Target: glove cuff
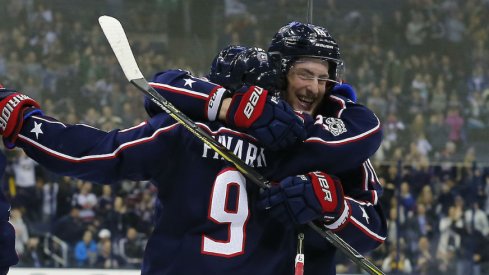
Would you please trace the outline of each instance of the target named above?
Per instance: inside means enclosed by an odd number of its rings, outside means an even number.
[[[331,221],[326,221],[324,224],[324,225],[327,229],[334,230],[338,229],[339,228],[345,224],[345,223],[351,215],[351,213],[349,205],[346,200],[344,200],[344,204],[343,211],[339,217],[335,220]]]
[[[211,92],[209,96],[209,100],[207,101],[206,108],[206,116],[209,121],[214,121],[218,118],[222,103],[224,99],[230,97],[231,93],[230,91],[226,89],[221,87]]]
[[[24,121],[28,118],[34,115],[43,115],[43,114],[42,110],[35,107],[28,107],[23,110],[22,111],[22,117],[18,122],[12,134],[8,136],[4,136],[3,138],[4,146],[9,149],[13,149],[17,140],[19,134],[24,124]],[[36,106],[39,106],[36,101]]]

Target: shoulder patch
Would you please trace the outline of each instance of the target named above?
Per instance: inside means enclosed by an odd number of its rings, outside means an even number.
[[[324,117],[320,115],[318,115],[316,119],[315,125],[316,124],[322,124],[325,130],[329,131],[333,136],[337,136],[343,133],[347,132],[346,126],[345,126],[344,122],[340,119],[332,117]]]

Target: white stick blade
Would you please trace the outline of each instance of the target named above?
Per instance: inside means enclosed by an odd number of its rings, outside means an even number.
[[[117,59],[121,66],[126,77],[130,81],[136,79],[144,78],[142,74],[138,67],[138,66],[131,49],[127,38],[123,28],[119,21],[115,18],[108,16],[99,16],[99,23]]]

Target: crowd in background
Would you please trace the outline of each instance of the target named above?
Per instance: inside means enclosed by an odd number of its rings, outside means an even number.
[[[383,125],[384,142],[372,160],[385,187],[382,203],[387,216],[390,233],[387,242],[369,256],[389,274],[482,274],[489,271],[489,252],[484,248],[489,242],[489,171],[486,167],[489,157],[489,26],[484,20],[489,14],[489,0],[417,0],[395,1],[328,0],[314,2],[313,23],[326,27],[339,43],[346,66],[345,80],[355,88],[360,102],[375,111]],[[126,81],[97,23],[98,15],[107,14],[118,17],[126,29],[141,69],[148,79],[156,72],[169,68],[188,68],[197,75],[205,75],[215,54],[227,44],[266,47],[273,35],[281,25],[293,20],[306,21],[307,1],[278,0],[262,1],[215,0],[209,1],[182,1],[162,0],[140,3],[125,1],[84,1],[84,8],[74,9],[62,0],[38,1],[0,0],[0,13],[3,19],[0,27],[0,84],[21,90],[40,102],[45,113],[68,123],[84,123],[106,130],[133,126],[146,118],[141,94]],[[39,166],[20,151],[7,151],[10,163],[2,186],[13,201],[12,220],[17,232],[17,249],[21,258],[20,266],[51,266],[55,264],[44,252],[43,243],[46,233],[57,236],[70,246],[70,266],[87,267],[138,267],[151,226],[155,193],[150,182],[123,182],[112,185],[100,185],[55,175]],[[338,268],[346,273],[358,271],[346,261]]]

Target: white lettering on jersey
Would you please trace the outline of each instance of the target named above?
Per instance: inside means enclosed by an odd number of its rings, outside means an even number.
[[[220,226],[227,226],[229,234],[227,239],[223,240],[216,240],[204,234],[202,236],[202,253],[215,256],[226,257],[231,257],[243,254],[246,238],[246,222],[249,217],[248,199],[247,194],[245,177],[240,173],[234,169],[224,171],[217,176],[213,187],[210,204],[209,213],[209,219]],[[236,203],[236,210],[230,212],[227,207],[228,203],[228,192],[232,186],[238,187],[238,197]]]
[[[218,136],[217,138],[219,142],[239,158],[243,160],[246,164],[252,167],[266,167],[267,163],[265,155],[265,151],[263,147],[259,147],[254,144],[232,136]],[[221,156],[210,147],[204,143],[203,146],[202,158],[223,159]]]

